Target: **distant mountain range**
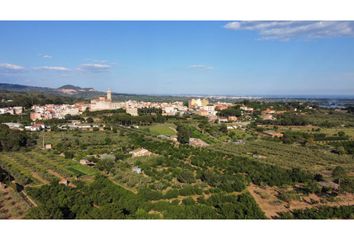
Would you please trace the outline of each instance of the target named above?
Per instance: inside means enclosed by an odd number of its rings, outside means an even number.
[[[254,99],[255,98],[261,98],[268,101],[290,101],[295,99],[300,100],[307,100],[311,99],[312,101],[319,100],[333,100],[333,99],[345,101],[347,100],[351,102],[354,100],[353,96],[300,96],[283,96],[277,95],[279,96],[245,97],[223,96],[213,96],[196,94],[194,95],[155,95],[139,94],[117,93],[112,93],[112,99],[115,101],[138,100],[139,101],[185,101],[193,97],[199,97],[197,98],[207,97],[212,98],[219,101],[228,101],[233,102],[237,100],[242,100],[246,98]],[[70,85],[64,85],[58,88],[39,87],[5,83],[0,83],[0,91],[19,92],[35,92],[39,93],[57,95],[76,98],[81,99],[90,99],[95,98],[99,96],[105,96],[107,92],[99,91],[93,88],[82,88],[78,86]]]
[[[82,88],[77,86],[71,85],[65,85],[58,88],[54,88],[40,87],[30,86],[15,84],[4,83],[0,83],[0,91],[19,92],[33,92],[47,94],[65,96],[76,98],[85,99],[90,99],[106,95],[106,92],[96,90],[93,88]],[[187,99],[185,97],[173,96],[156,96],[135,94],[117,93],[112,93],[112,97],[114,101],[138,100],[143,101],[179,101]]]
[[[69,95],[75,97],[81,98],[96,97],[94,96],[105,94],[102,92],[98,91],[93,88],[82,88],[77,86],[71,85],[65,85],[58,88],[54,88],[40,87],[30,86],[15,84],[4,83],[0,83],[0,90],[10,91],[23,92],[36,92],[53,94],[64,95]]]

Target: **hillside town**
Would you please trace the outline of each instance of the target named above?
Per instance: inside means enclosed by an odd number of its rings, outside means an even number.
[[[194,115],[204,117],[211,123],[223,124],[227,123],[227,130],[239,129],[244,129],[252,121],[258,118],[264,121],[275,121],[277,117],[287,112],[274,110],[272,105],[254,115],[255,111],[253,107],[247,106],[243,104],[236,104],[228,102],[214,101],[210,102],[208,98],[189,98],[187,102],[179,101],[163,102],[139,101],[135,100],[117,101],[112,101],[112,91],[108,90],[105,96],[100,96],[85,102],[79,101],[72,104],[55,104],[33,105],[29,110],[22,106],[0,108],[0,115],[8,114],[11,115],[23,115],[24,111],[29,112],[29,117],[32,123],[27,126],[17,122],[5,122],[4,124],[13,129],[31,131],[39,131],[49,129],[51,126],[46,126],[44,122],[48,120],[68,120],[68,117],[79,117],[86,112],[92,113],[102,111],[107,111],[122,110],[127,114],[133,117],[139,117],[139,110],[148,109],[159,109],[161,116],[170,117]],[[102,127],[97,124],[84,122],[76,120],[71,120],[58,127],[62,130],[71,129],[91,130]],[[281,137],[280,133],[269,134],[269,131],[263,134],[275,137]],[[298,111],[295,107],[292,111]],[[204,145],[197,143],[196,141],[196,145]]]
[[[132,116],[138,116],[138,109],[149,108],[153,108],[162,109],[162,116],[181,116],[185,114],[194,113],[194,114],[206,117],[211,121],[220,120],[220,122],[237,121],[237,116],[231,116],[227,118],[221,117],[217,118],[217,112],[229,108],[233,104],[224,102],[210,103],[208,99],[195,99],[193,98],[188,101],[188,106],[185,106],[182,101],[170,102],[149,102],[129,100],[122,102],[116,102],[112,101],[112,93],[109,89],[106,96],[102,96],[91,100],[90,103],[79,102],[71,105],[70,104],[54,105],[56,104],[36,105],[32,106],[30,116],[31,121],[55,119],[63,119],[68,115],[74,116],[81,115],[83,112],[88,111],[92,112],[97,111],[112,110],[123,109]],[[240,108],[247,112],[252,112],[254,109],[243,106]],[[11,109],[15,114],[20,114],[18,108],[15,109],[17,110]]]

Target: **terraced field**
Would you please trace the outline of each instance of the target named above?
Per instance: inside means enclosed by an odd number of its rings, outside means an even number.
[[[65,159],[64,157],[59,156],[52,153],[39,151],[33,151],[29,152],[22,152],[0,153],[0,162],[1,166],[11,174],[16,176],[20,175],[20,178],[16,178],[17,180],[26,179],[30,179],[30,185],[34,186],[38,185],[47,184],[52,181],[57,181],[64,178],[69,178],[77,177],[83,175],[94,175],[96,172],[92,169],[88,167],[80,165],[77,161]],[[26,185],[26,181],[21,181],[22,185]]]
[[[0,185],[0,219],[16,219],[23,218],[28,210],[29,210],[30,206],[20,195],[20,194],[15,191],[10,187],[6,188],[2,185]]]
[[[349,171],[354,171],[354,160],[351,156],[345,155],[338,155],[317,147],[310,148],[292,144],[292,145],[268,141],[257,140],[255,141],[251,141],[238,145],[230,143],[217,145],[216,149],[230,153],[241,155],[246,155],[259,161],[268,163],[288,168],[299,168],[315,172],[320,172],[324,174],[338,166],[342,166]]]

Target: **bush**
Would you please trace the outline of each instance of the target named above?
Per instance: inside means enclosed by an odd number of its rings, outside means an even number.
[[[346,173],[345,169],[343,167],[339,166],[338,166],[334,168],[332,172],[332,177],[338,179],[338,178],[342,178],[345,177]]]
[[[188,170],[186,170],[182,171],[179,175],[178,173],[177,179],[179,182],[184,183],[193,183],[195,182],[195,178],[193,172],[192,172]]]

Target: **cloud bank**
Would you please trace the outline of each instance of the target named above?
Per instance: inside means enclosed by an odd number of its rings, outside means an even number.
[[[310,21],[268,21],[264,22],[256,21],[241,21],[237,22],[230,22],[224,25],[225,29],[237,31],[255,31],[260,35],[261,39],[268,40],[288,40],[296,38],[305,38],[309,39],[320,38],[343,37],[354,37],[354,22],[334,21],[320,21],[316,22]]]
[[[191,69],[206,70],[210,70],[215,69],[211,66],[210,66],[202,64],[194,64],[187,67]]]
[[[107,64],[101,64],[93,63],[91,64],[81,64],[78,68],[78,70],[88,72],[102,72],[109,71],[111,68],[111,66]]]
[[[3,72],[21,72],[26,69],[22,66],[14,64],[6,63],[0,63],[0,71]]]
[[[52,71],[70,71],[70,69],[65,67],[59,66],[44,66],[35,68],[37,70]]]

